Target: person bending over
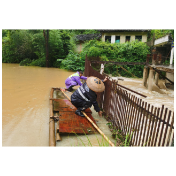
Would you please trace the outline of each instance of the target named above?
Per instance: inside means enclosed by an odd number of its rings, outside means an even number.
[[[71,103],[78,109],[75,112],[75,114],[80,115],[78,116],[84,117],[83,113],[80,111],[83,111],[88,108],[89,108],[93,105],[96,112],[98,112],[99,116],[102,116],[102,111],[100,111],[100,109],[96,100],[97,98],[96,92],[103,92],[105,88],[104,83],[107,79],[106,77],[104,80],[100,80],[99,78],[95,77],[88,77],[85,83],[78,88],[71,96]]]
[[[72,91],[74,86],[80,85],[81,87],[82,84],[80,80],[81,79],[88,80],[86,79],[88,78],[83,76],[83,72],[82,71],[78,71],[80,72],[77,72],[68,77],[65,82],[66,87],[68,91]]]

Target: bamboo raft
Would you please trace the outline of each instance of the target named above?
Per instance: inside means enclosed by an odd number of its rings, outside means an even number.
[[[90,134],[99,132],[109,143],[111,146],[115,146],[114,145],[105,135],[98,127],[93,117],[92,118],[92,113],[90,109],[86,109],[83,113],[86,117],[82,117],[75,114],[75,112],[77,108],[71,104],[70,100],[70,96],[71,96],[70,92],[64,92],[62,88],[58,88],[54,87],[52,89],[51,87],[50,97],[49,102],[50,100],[50,107],[49,128],[49,146],[56,146],[56,141],[61,141],[61,134],[64,133],[86,134]],[[53,98],[54,93],[56,98]],[[56,130],[55,127],[55,122],[56,124]]]

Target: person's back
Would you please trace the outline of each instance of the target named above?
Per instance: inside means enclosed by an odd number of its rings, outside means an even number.
[[[80,80],[81,79],[87,80],[86,79],[88,78],[83,76],[83,72],[82,71],[78,71],[80,72],[77,72],[71,75],[66,79],[65,83],[66,87],[68,90],[68,91],[72,91],[74,89],[71,89],[75,86],[80,85],[81,87],[82,84]]]
[[[77,107],[82,107],[80,106],[84,107],[85,104],[91,104],[91,105],[93,104],[96,111],[97,112],[101,111],[100,110],[98,106],[98,104],[96,100],[97,98],[97,94],[93,91],[90,89],[89,88],[87,85],[87,83],[85,83],[77,89],[71,96],[71,101],[74,105],[75,103]]]
[[[75,91],[71,96],[71,101],[74,106],[78,108],[76,112],[75,112],[76,114],[81,116],[84,117],[84,116],[81,112],[81,111],[86,109],[92,106],[93,105],[96,112],[98,112],[101,117],[102,111],[101,112],[100,109],[96,100],[97,97],[96,92],[100,92],[104,91],[105,87],[103,83],[108,79],[106,77],[103,81],[103,82],[98,78],[94,77],[89,77],[86,82]]]

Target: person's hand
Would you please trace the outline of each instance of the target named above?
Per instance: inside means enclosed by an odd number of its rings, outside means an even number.
[[[102,113],[104,112],[100,111],[98,113],[100,117],[102,117]]]
[[[105,82],[107,81],[107,77],[104,77],[106,78],[102,81]]]

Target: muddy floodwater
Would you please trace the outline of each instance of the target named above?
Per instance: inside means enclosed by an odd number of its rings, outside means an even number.
[[[65,87],[65,79],[73,73],[68,71],[56,68],[27,67],[23,66],[19,66],[19,64],[7,64],[3,63],[2,66],[2,146],[49,146],[49,99],[51,87]],[[120,81],[119,83],[148,96],[146,99],[146,101],[157,107],[165,104],[170,110],[174,110],[174,94],[173,90],[168,90],[162,89],[166,94],[161,94],[156,91],[149,92],[146,88],[142,86],[142,79],[135,79],[125,78],[124,81]],[[89,146],[98,146],[103,145],[103,140],[100,134],[95,135],[88,135],[88,139],[86,135],[79,135],[78,137],[74,135],[61,135],[62,141],[56,143],[57,146],[80,146],[84,145]],[[106,124],[107,123],[105,119],[99,117],[95,111],[91,108],[93,112],[93,117],[97,120],[97,124],[101,130],[105,133],[112,142],[115,142]]]

